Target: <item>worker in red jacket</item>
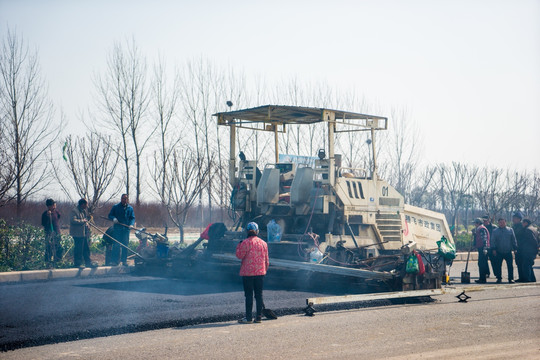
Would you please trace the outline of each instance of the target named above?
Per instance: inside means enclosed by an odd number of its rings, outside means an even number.
[[[268,248],[266,242],[257,236],[259,232],[257,223],[251,221],[247,226],[248,238],[240,242],[236,249],[236,257],[242,260],[240,271],[240,277],[242,275],[245,298],[246,317],[239,321],[239,323],[253,323],[252,313],[253,303],[253,295],[255,295],[256,303],[256,312],[255,323],[260,323],[262,318],[263,302],[262,292],[263,290],[263,280],[269,266]]]

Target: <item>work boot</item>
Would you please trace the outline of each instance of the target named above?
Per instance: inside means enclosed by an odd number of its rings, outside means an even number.
[[[254,323],[261,323],[262,322],[262,318],[261,317],[257,317],[254,321]]]
[[[496,283],[499,284],[503,283],[502,282],[502,279],[498,278],[500,279],[497,279]]]
[[[485,284],[486,282],[486,280],[484,279],[479,279],[474,281],[476,282],[474,283]]]
[[[244,319],[238,320],[238,323],[243,324],[251,324],[253,321],[251,319],[249,320],[246,318],[242,318]]]
[[[511,284],[516,283],[514,281],[510,279],[509,281],[508,279],[508,283]]]

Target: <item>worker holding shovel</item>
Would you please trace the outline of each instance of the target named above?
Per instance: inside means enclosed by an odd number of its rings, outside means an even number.
[[[114,238],[126,247],[120,247],[120,245],[115,243],[113,246],[112,257],[112,261],[111,265],[117,265],[121,261],[124,266],[127,266],[127,258],[128,252],[127,247],[129,243],[130,228],[135,225],[135,217],[133,207],[129,203],[129,199],[127,194],[122,194],[120,203],[113,206],[108,216],[109,219],[113,221],[114,225]],[[121,250],[121,256],[119,255]]]
[[[88,201],[82,197],[78,202],[77,206],[71,211],[70,218],[70,234],[74,240],[74,267],[79,268],[89,267],[94,268],[98,266],[91,261],[89,245],[91,233],[90,226],[91,216],[88,212]],[[85,265],[82,264],[84,260]]]

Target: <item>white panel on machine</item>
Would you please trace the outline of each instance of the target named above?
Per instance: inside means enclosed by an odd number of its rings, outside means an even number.
[[[279,199],[279,181],[280,173],[279,169],[273,168],[265,168],[261,179],[259,184],[257,188],[257,204],[274,204],[278,203]]]
[[[313,187],[313,180],[314,172],[312,168],[308,167],[299,168],[296,172],[296,175],[292,183],[291,188],[291,204],[299,204],[308,203],[310,198],[311,190]]]

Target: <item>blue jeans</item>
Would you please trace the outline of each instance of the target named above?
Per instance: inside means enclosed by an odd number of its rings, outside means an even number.
[[[112,261],[117,263],[121,262],[125,264],[127,262],[128,250],[124,247],[120,246],[116,241],[113,245],[112,254]],[[115,239],[127,247],[129,244],[129,237],[130,233],[129,229],[125,229],[121,228],[117,229],[115,227],[114,234]]]

